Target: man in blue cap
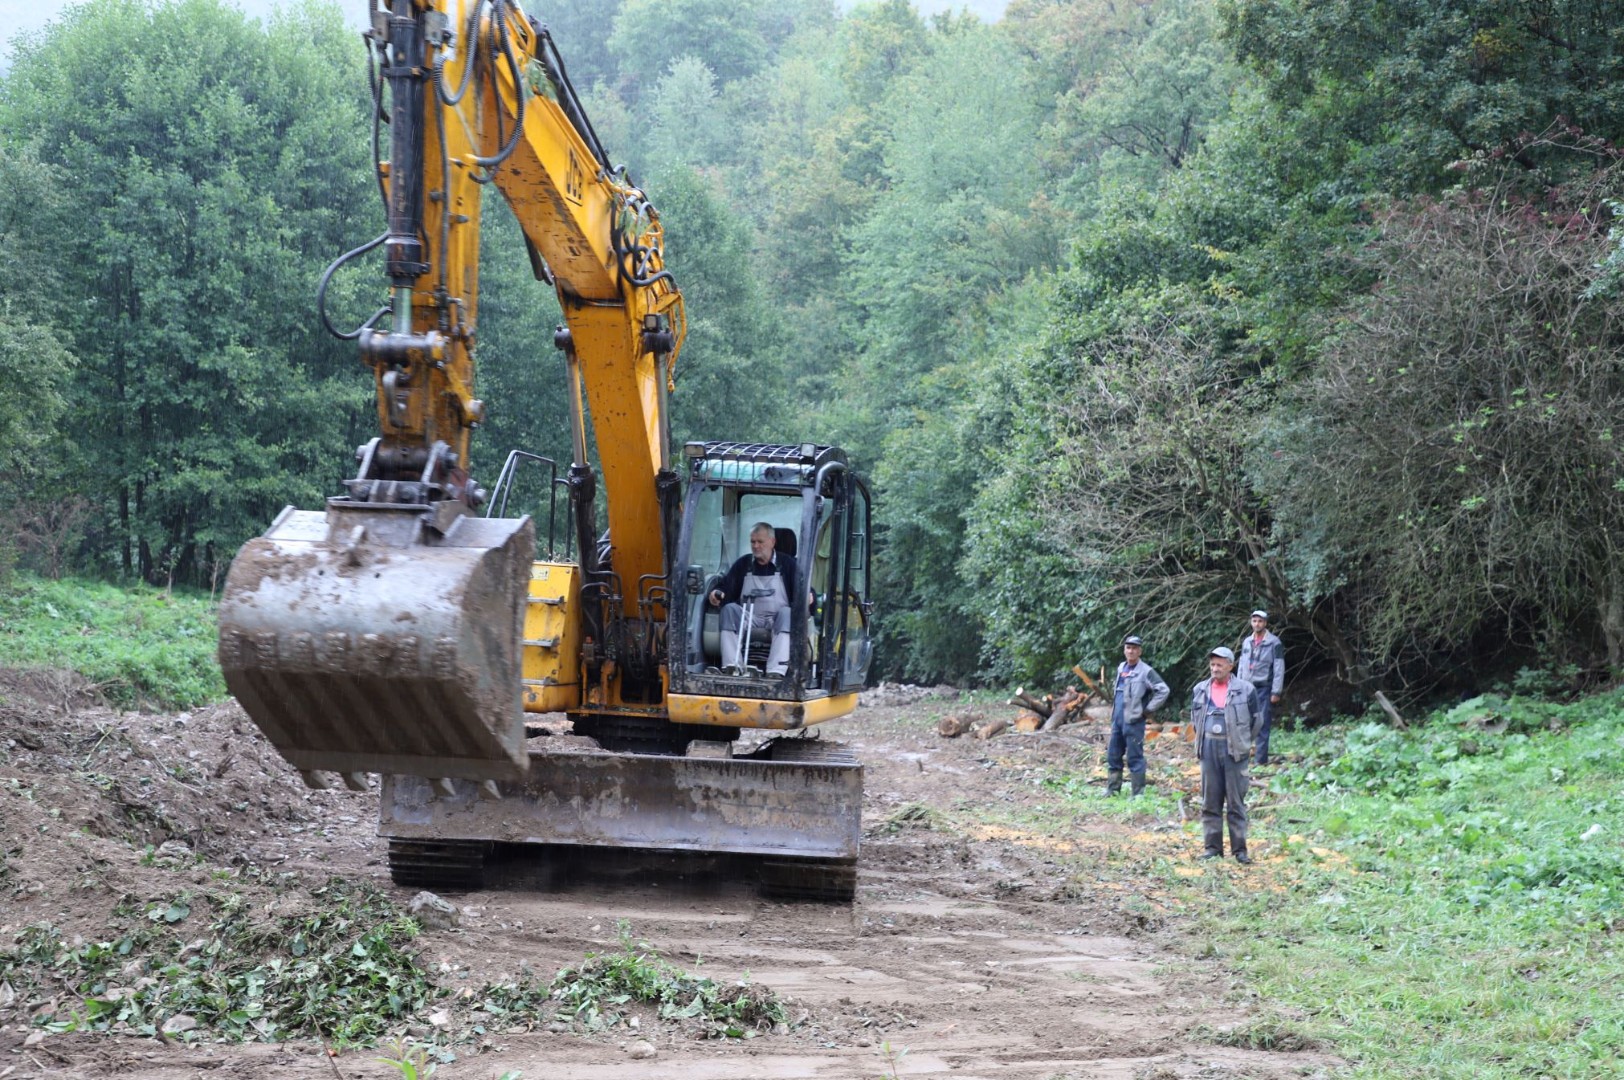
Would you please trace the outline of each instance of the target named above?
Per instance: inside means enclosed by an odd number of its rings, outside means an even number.
[[[1108,746],[1108,797],[1119,794],[1122,786],[1124,757],[1131,777],[1131,796],[1141,795],[1145,785],[1145,763],[1143,749],[1146,722],[1170,697],[1170,688],[1154,669],[1141,661],[1143,642],[1138,635],[1129,635],[1123,642],[1124,661],[1119,666],[1113,696],[1112,726]]]
[[[1210,678],[1194,686],[1190,717],[1196,733],[1196,747],[1201,769],[1202,815],[1205,860],[1223,856],[1223,831],[1227,817],[1230,851],[1240,864],[1251,864],[1246,844],[1248,818],[1245,803],[1249,782],[1257,693],[1252,684],[1231,676],[1235,666],[1234,652],[1226,647],[1217,647],[1209,655]]]
[[[1259,766],[1268,764],[1268,752],[1273,708],[1280,700],[1283,689],[1285,666],[1282,643],[1276,635],[1268,630],[1269,614],[1262,609],[1251,612],[1252,633],[1242,641],[1237,672],[1239,679],[1252,685],[1256,691],[1258,715],[1254,732],[1255,761]]]

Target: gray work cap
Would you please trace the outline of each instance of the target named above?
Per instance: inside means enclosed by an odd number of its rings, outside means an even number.
[[[1251,617],[1261,618],[1266,622],[1268,621],[1269,617],[1266,611],[1259,609],[1251,612]]]
[[[1137,635],[1129,635],[1123,639],[1123,646],[1143,646],[1143,640]]]
[[[1214,649],[1209,652],[1209,657],[1220,657],[1232,663],[1235,663],[1235,655],[1232,650],[1227,647],[1220,646]]]

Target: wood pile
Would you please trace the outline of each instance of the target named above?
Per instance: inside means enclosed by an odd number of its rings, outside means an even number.
[[[979,740],[987,740],[1009,730],[1024,733],[1051,732],[1065,725],[1087,722],[1110,721],[1110,705],[1102,702],[1095,692],[1081,690],[1073,685],[1056,694],[1030,693],[1023,687],[1017,689],[1007,703],[1017,709],[1013,716],[989,719],[983,712],[969,711],[944,716],[937,723],[937,734],[944,738],[956,738],[969,733]],[[1084,673],[1078,672],[1092,689],[1097,684]]]

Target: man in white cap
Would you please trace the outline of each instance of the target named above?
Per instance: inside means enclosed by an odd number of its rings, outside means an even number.
[[[1194,686],[1190,718],[1196,732],[1196,746],[1201,768],[1202,816],[1205,860],[1223,856],[1224,823],[1227,817],[1230,851],[1240,864],[1251,864],[1246,843],[1248,817],[1244,801],[1248,788],[1257,692],[1251,684],[1231,677],[1235,664],[1234,652],[1226,647],[1217,647],[1209,655],[1210,678]]]
[[[1268,629],[1269,614],[1261,609],[1252,611],[1250,618],[1252,633],[1242,640],[1237,674],[1239,679],[1252,685],[1257,693],[1258,718],[1254,735],[1256,765],[1267,765],[1273,706],[1279,703],[1284,684],[1285,664],[1281,640]]]
[[[1112,724],[1107,751],[1108,763],[1107,796],[1119,795],[1122,786],[1124,757],[1131,777],[1131,796],[1138,796],[1144,791],[1146,766],[1143,751],[1146,721],[1170,698],[1170,688],[1154,669],[1141,661],[1143,642],[1138,635],[1128,635],[1123,642],[1124,661],[1119,666],[1113,694]]]

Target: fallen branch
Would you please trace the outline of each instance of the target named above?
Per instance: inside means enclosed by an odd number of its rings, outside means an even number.
[[[1388,717],[1395,727],[1401,730],[1407,730],[1409,725],[1383,692],[1377,690],[1373,696],[1378,705]]]

